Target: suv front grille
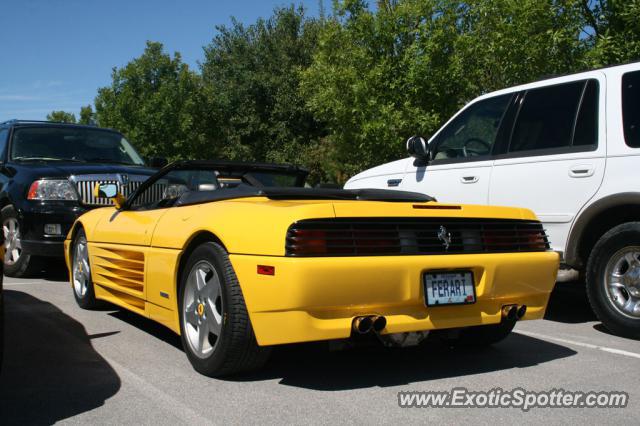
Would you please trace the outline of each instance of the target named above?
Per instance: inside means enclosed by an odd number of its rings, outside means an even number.
[[[112,201],[108,199],[98,198],[94,197],[94,189],[97,184],[116,184],[120,193],[126,197],[140,186],[141,182],[131,182],[127,185],[123,185],[119,182],[115,180],[87,180],[76,182],[76,187],[80,196],[82,203],[86,205],[113,205]]]
[[[81,203],[85,205],[96,206],[108,206],[113,204],[111,200],[98,198],[94,197],[94,189],[97,184],[116,184],[119,192],[124,196],[127,197],[136,190],[149,177],[144,175],[128,175],[128,184],[123,184],[120,176],[116,175],[79,175],[72,176],[70,180],[74,183],[80,196]],[[156,184],[146,190],[142,199],[137,200],[137,204],[143,204],[147,202],[153,202],[162,198],[166,185],[162,184]]]
[[[432,255],[484,253],[529,252],[546,251],[550,247],[544,229],[539,221],[488,219],[424,218],[337,218],[335,219],[315,219],[298,221],[290,226],[287,233],[285,250],[287,256],[309,257],[326,256]]]

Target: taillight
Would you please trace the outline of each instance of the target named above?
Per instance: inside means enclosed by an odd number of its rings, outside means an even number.
[[[291,237],[293,241],[292,245],[296,254],[302,255],[325,254],[327,253],[327,240],[326,231],[320,230],[313,230],[297,229]]]
[[[528,232],[526,236],[528,248],[532,250],[545,250],[548,244],[545,235],[543,231],[535,230],[531,230],[533,231]]]
[[[286,235],[285,252],[286,256],[366,256],[389,255],[488,253],[496,253],[542,251],[549,249],[549,244],[541,224],[533,221],[485,219],[429,218],[338,218],[334,219],[310,219],[296,222],[289,227]]]

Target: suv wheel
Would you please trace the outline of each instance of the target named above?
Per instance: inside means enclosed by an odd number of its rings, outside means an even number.
[[[3,208],[0,212],[4,237],[4,246],[5,250],[4,261],[4,274],[11,277],[23,277],[28,276],[40,271],[43,265],[42,259],[23,252],[21,242],[21,231],[19,218],[13,206],[10,205]]]
[[[631,337],[640,337],[640,222],[630,222],[615,227],[603,235],[597,242],[592,251],[587,264],[586,276],[587,292],[591,306],[602,323],[611,331],[616,334]]]

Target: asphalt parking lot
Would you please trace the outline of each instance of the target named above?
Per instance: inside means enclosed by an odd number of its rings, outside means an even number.
[[[0,380],[0,424],[98,423],[191,424],[220,423],[423,423],[429,421],[489,423],[501,422],[604,423],[635,424],[640,416],[640,342],[609,335],[590,312],[584,293],[567,284],[555,291],[545,320],[519,323],[513,335],[494,347],[482,350],[456,350],[436,344],[417,349],[387,350],[372,348],[333,352],[318,344],[278,347],[264,371],[224,381],[201,376],[192,369],[181,348],[179,338],[161,326],[110,305],[98,311],[84,311],[77,307],[63,271],[58,271],[40,279],[5,278],[6,330],[5,360]],[[630,395],[627,408],[534,408],[526,413],[517,408],[398,408],[399,391],[448,391],[459,386],[482,392],[495,388],[546,391],[555,388],[576,391],[625,391]]]

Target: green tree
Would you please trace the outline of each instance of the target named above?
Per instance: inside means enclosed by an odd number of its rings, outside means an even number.
[[[463,2],[439,0],[379,0],[375,11],[370,10],[363,0],[334,1],[334,17],[328,21],[320,35],[313,63],[303,74],[302,88],[309,107],[318,119],[328,123],[337,163],[341,165],[345,175],[350,175],[363,169],[402,156],[404,139],[415,133],[429,135],[465,102],[485,92],[533,80],[547,74],[568,72],[580,66],[586,43],[580,39],[581,19],[579,4],[575,1],[505,0],[474,0]]]
[[[89,125],[90,124],[94,124],[95,120],[95,116],[91,105],[87,105],[80,108],[80,117],[78,121],[79,124]]]
[[[300,92],[300,73],[310,65],[317,42],[317,35],[322,24],[320,20],[305,18],[304,9],[292,7],[276,9],[269,19],[261,19],[248,27],[234,20],[230,27],[217,27],[218,33],[209,45],[205,47],[205,58],[202,64],[202,75],[207,91],[209,110],[214,112],[216,119],[210,127],[218,125],[224,144],[222,154],[228,158],[246,160],[304,163],[308,153],[326,132],[324,127],[307,107],[304,98]]]
[[[76,119],[75,114],[60,110],[55,110],[48,114],[46,118],[48,121],[64,123],[76,123]]]
[[[591,66],[601,66],[632,61],[640,59],[640,10],[640,0],[583,0],[582,4],[586,38],[593,45],[588,55],[588,59]]]
[[[97,121],[103,126],[116,128],[126,134],[144,156],[163,156],[170,159],[189,158],[208,158],[216,154],[215,144],[204,129],[205,115],[205,99],[200,76],[189,69],[188,65],[183,63],[179,53],[175,53],[173,57],[163,52],[163,44],[155,42],[147,42],[144,53],[119,69],[113,68],[111,85],[99,89],[95,102]]]

